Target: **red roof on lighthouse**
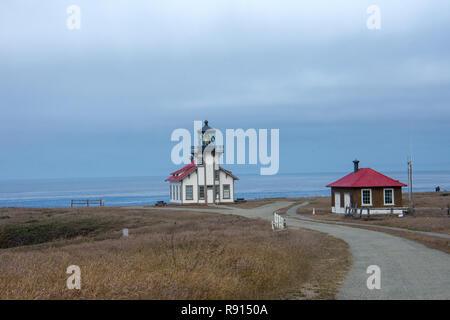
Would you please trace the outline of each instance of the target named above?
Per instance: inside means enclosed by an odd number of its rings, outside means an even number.
[[[197,167],[194,162],[191,162],[191,163],[176,171],[171,173],[171,176],[168,178],[164,180],[166,181],[179,181],[183,179],[183,178],[191,173],[197,169]]]
[[[178,170],[171,173],[169,178],[165,179],[165,181],[180,181],[184,179],[187,176],[196,170],[197,170],[197,166],[196,166],[195,162],[191,162],[191,163]],[[219,166],[219,170],[221,170],[231,177],[235,180],[239,180],[239,178],[232,174],[232,172],[225,169]]]
[[[401,187],[408,186],[398,181],[393,179],[374,170],[370,168],[360,168],[357,172],[353,172],[338,180],[326,186],[329,187]]]

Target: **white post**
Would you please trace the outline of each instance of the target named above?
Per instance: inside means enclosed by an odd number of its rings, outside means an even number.
[[[128,229],[126,228],[122,230],[122,233],[123,237],[128,237]]]

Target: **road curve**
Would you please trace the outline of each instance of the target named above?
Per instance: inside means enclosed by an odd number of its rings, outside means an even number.
[[[353,264],[344,281],[340,287],[337,295],[337,299],[450,299],[450,255],[440,251],[428,248],[422,244],[381,232],[349,227],[341,225],[314,222],[288,217],[288,226],[300,227],[327,233],[348,243],[353,257]],[[381,289],[368,290],[367,285],[367,278],[371,275],[366,273],[367,267],[371,265],[378,265],[381,270]],[[287,210],[289,215],[294,215],[300,204]]]

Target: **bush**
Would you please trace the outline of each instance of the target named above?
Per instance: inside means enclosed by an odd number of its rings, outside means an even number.
[[[103,223],[98,219],[86,218],[73,221],[64,221],[51,219],[43,220],[33,220],[23,223],[15,223],[6,225],[0,228],[0,248],[7,248],[44,243],[59,239],[68,239],[80,236],[85,236],[112,226],[108,223]]]

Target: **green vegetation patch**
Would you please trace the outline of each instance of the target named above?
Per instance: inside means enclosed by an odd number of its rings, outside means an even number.
[[[94,218],[83,218],[70,220],[54,219],[30,220],[26,222],[8,224],[0,227],[0,248],[7,248],[44,243],[59,239],[67,239],[95,234],[113,229],[115,224],[112,222]]]

